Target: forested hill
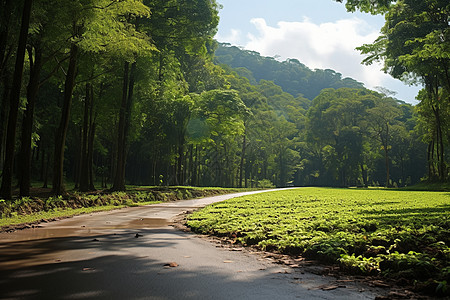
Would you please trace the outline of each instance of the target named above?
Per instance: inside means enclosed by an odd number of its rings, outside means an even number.
[[[252,84],[257,84],[261,79],[272,81],[279,86],[285,91],[296,97],[300,94],[312,101],[324,88],[332,88],[337,89],[342,87],[355,88],[363,88],[364,84],[351,78],[342,78],[341,74],[333,70],[327,69],[323,70],[319,69],[312,70],[296,59],[289,59],[281,62],[271,57],[263,57],[258,52],[241,49],[235,46],[228,44],[220,43],[215,53],[217,63],[221,64],[225,64],[233,68],[235,72],[244,77],[248,78]]]

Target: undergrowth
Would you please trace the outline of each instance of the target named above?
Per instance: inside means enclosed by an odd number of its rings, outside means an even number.
[[[83,193],[73,192],[69,193],[65,196],[55,196],[46,198],[30,197],[23,197],[8,201],[0,199],[0,229],[9,226],[26,223],[33,223],[38,221],[70,216],[97,211],[111,210],[117,208],[127,207],[178,200],[189,199],[221,194],[235,192],[237,189],[207,188],[175,187],[136,187],[126,192],[109,192],[99,191],[91,193]]]

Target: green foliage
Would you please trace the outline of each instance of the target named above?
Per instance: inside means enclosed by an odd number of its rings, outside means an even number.
[[[302,188],[298,189],[242,197],[211,205],[191,215],[187,223],[196,232],[230,236],[235,236],[238,241],[245,245],[256,245],[265,250],[274,250],[289,254],[298,255],[339,263],[343,268],[353,272],[368,274],[381,274],[389,277],[413,279],[425,281],[431,278],[439,281],[448,280],[450,241],[449,194],[434,192],[411,192],[376,189],[344,189]]]
[[[219,44],[215,53],[218,63],[229,65],[233,68],[236,68],[236,72],[242,76],[248,78],[254,85],[262,80],[273,81],[279,88],[295,97],[302,95],[311,100],[319,94],[322,89],[329,88],[333,88],[337,89],[342,87],[355,88],[363,88],[362,84],[350,78],[342,78],[341,74],[329,69],[325,70],[312,70],[307,67],[296,59],[290,59],[280,62],[271,57],[262,57],[258,52],[242,50],[237,47],[226,44]]]

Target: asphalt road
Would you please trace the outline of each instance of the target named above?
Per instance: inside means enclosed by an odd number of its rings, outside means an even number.
[[[180,231],[170,225],[171,220],[179,214],[205,205],[254,192],[236,194],[159,204],[80,216],[43,224],[38,228],[0,234],[0,299],[373,299],[383,291],[346,280],[337,281],[331,277],[312,274],[302,267],[295,268],[274,263],[274,259],[269,256],[240,248],[224,247],[217,243],[190,233]]]

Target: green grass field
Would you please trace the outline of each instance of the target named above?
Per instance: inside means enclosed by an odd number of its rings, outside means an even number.
[[[309,188],[301,188],[242,197],[211,205],[191,215],[187,223],[194,231],[204,233],[230,237],[245,245],[255,245],[265,250],[272,250],[340,264],[343,269],[354,273],[373,274],[412,281],[417,285],[441,293],[445,292],[450,281],[450,194],[446,192],[425,192],[392,190]]]

